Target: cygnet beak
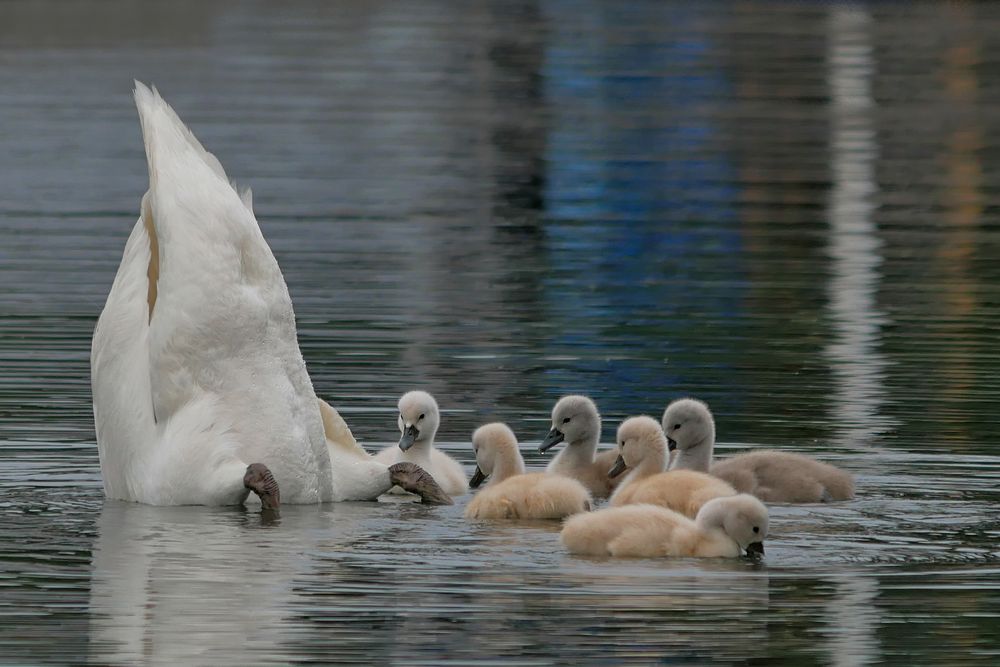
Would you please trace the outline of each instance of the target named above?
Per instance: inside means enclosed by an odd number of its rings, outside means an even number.
[[[764,549],[763,542],[755,542],[749,544],[746,549],[747,553],[747,556],[757,556],[755,555],[763,556],[765,552]]]
[[[619,455],[616,460],[614,466],[609,470],[608,475],[609,478],[614,478],[618,476],[626,470],[627,466],[623,456]]]
[[[538,452],[544,452],[559,443],[563,442],[564,438],[564,434],[554,427],[553,427],[539,446]]]
[[[668,450],[672,452],[676,450],[677,448],[677,443],[675,440],[668,437],[667,439],[668,441]]]
[[[419,431],[414,424],[406,427],[398,444],[400,450],[405,451],[412,447],[419,435]]]
[[[482,472],[478,465],[477,465],[474,473],[469,483],[470,488],[476,488],[488,477],[484,474]]]

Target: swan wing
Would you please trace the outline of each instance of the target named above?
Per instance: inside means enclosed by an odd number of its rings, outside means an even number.
[[[346,454],[359,458],[366,459],[371,458],[357,442],[346,422],[335,409],[322,399],[317,398],[326,437],[329,444]]]
[[[141,217],[136,223],[127,241],[119,269],[94,332],[91,354],[91,379],[95,427],[105,493],[109,498],[139,500],[140,492],[136,485],[150,449],[155,445],[156,433],[153,415],[147,340],[148,336],[147,271],[150,261],[150,242]]]

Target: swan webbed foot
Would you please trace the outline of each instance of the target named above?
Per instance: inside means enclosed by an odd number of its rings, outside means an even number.
[[[424,504],[450,505],[454,503],[451,497],[445,493],[430,474],[418,465],[408,462],[400,462],[389,466],[390,477],[393,484],[408,492],[418,494]]]
[[[280,493],[278,485],[271,472],[263,463],[253,463],[248,466],[244,478],[244,486],[258,495],[261,501],[263,510],[274,511],[280,507]]]

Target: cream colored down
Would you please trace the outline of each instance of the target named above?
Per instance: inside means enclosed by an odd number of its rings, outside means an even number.
[[[560,475],[545,473],[526,473],[515,435],[504,423],[492,423],[479,427],[473,434],[472,441],[478,468],[488,479],[487,486],[470,501],[465,510],[465,517],[469,519],[558,519],[589,510],[592,504],[590,494],[579,481]]]
[[[707,404],[687,397],[673,402],[664,411],[662,426],[668,437],[675,441],[677,451],[670,470],[692,470],[710,473],[728,483],[741,493],[750,493],[766,502],[801,503],[817,503],[852,499],[854,495],[854,483],[851,474],[831,465],[800,454],[770,450],[752,451],[712,463],[712,458],[715,439],[715,423]]]
[[[768,531],[767,509],[753,496],[741,494],[734,496],[713,499],[704,505],[694,520],[660,506],[648,504],[629,505],[604,509],[568,519],[561,533],[561,541],[571,553],[595,556],[634,557],[738,557],[754,543],[763,543]]]
[[[728,484],[707,474],[686,470],[665,472],[668,457],[667,442],[660,426],[652,417],[640,416],[626,419],[619,428],[617,438],[618,451],[628,471],[624,479],[610,499],[610,506],[615,507],[631,504],[655,504],[677,511],[690,518],[694,518],[703,505],[714,498],[736,495],[736,491]]]
[[[552,428],[561,432],[565,438],[563,448],[548,465],[546,472],[563,475],[577,480],[583,484],[595,500],[608,498],[619,482],[607,476],[617,457],[617,451],[613,449],[597,452],[601,430],[601,419],[595,403],[586,396],[572,395],[561,398],[554,407],[552,413]]]

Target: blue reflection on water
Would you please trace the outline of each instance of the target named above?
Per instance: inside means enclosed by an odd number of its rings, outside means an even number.
[[[699,339],[680,330],[650,350],[648,335],[639,335],[638,328],[680,315],[724,324],[739,314],[742,298],[741,242],[735,205],[740,193],[732,156],[716,146],[721,129],[713,111],[731,95],[726,74],[712,59],[712,37],[704,33],[676,40],[651,35],[625,45],[614,43],[615,30],[634,23],[635,17],[613,13],[602,17],[612,37],[597,45],[580,39],[574,23],[588,19],[578,6],[558,2],[549,8],[554,29],[543,67],[547,100],[554,116],[546,150],[546,229],[552,265],[560,268],[545,283],[550,308],[572,314],[552,344],[557,350],[598,344],[624,350],[604,361],[580,358],[552,371],[556,386],[599,392],[601,387],[614,386],[605,410],[634,410],[637,396],[621,387],[644,386],[697,390],[698,379],[663,361],[673,353],[697,350]],[[664,16],[680,35],[704,13],[696,7],[654,7],[659,25]],[[706,265],[713,267],[711,279],[693,285],[695,263],[703,273]],[[660,106],[652,116],[637,114],[636,101]],[[589,291],[579,289],[580,281],[593,285]],[[698,263],[684,260],[698,255]]]

